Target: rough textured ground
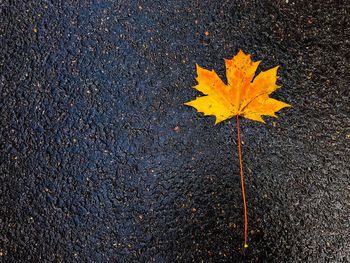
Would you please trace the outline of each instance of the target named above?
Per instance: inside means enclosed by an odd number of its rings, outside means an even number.
[[[346,1],[221,1],[107,1],[1,0],[1,68],[0,91],[1,96],[0,157],[0,262],[301,262],[350,262],[350,214],[349,139],[350,4]],[[251,53],[254,59],[263,60],[260,69],[281,65],[279,83],[284,87],[273,96],[292,104],[293,108],[281,111],[279,119],[267,118],[267,125],[242,120],[243,145],[250,221],[250,248],[242,253],[243,212],[240,192],[234,122],[230,121],[214,126],[214,118],[205,117],[182,104],[199,94],[191,88],[195,83],[195,63],[214,69],[224,78],[223,58],[232,57],[239,49]]]

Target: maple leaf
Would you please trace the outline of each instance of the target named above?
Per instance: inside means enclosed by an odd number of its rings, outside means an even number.
[[[205,115],[214,115],[216,118],[216,124],[222,121],[236,116],[237,136],[237,144],[240,168],[241,187],[244,211],[244,248],[248,248],[248,217],[244,183],[243,162],[241,146],[239,115],[249,119],[265,123],[262,116],[267,116],[278,117],[274,114],[283,108],[291,106],[288,104],[269,97],[269,95],[279,87],[276,83],[278,78],[277,73],[278,67],[275,67],[261,73],[254,77],[260,61],[252,61],[249,55],[240,50],[237,55],[230,59],[225,60],[227,83],[226,85],[213,70],[208,70],[196,65],[198,75],[196,79],[198,83],[194,88],[203,93],[206,96],[197,97],[195,100],[185,103],[185,105],[192,106]]]
[[[196,64],[198,77],[196,79],[199,84],[193,87],[205,95],[188,102],[184,105],[192,106],[205,115],[213,115],[217,118],[215,124],[225,120],[237,115],[256,121],[265,123],[262,117],[263,115],[277,117],[275,113],[283,108],[291,106],[288,104],[269,97],[269,95],[279,87],[276,83],[278,78],[277,73],[278,66],[262,72],[254,78],[257,68],[261,61],[252,61],[249,55],[240,50],[237,55],[230,59],[225,59],[226,74],[227,80],[227,85],[223,82],[214,70],[208,70],[203,68]]]

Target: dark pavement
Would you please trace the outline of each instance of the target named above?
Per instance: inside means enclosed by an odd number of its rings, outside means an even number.
[[[0,262],[223,262],[350,262],[350,120],[349,93],[350,73],[350,3],[346,1],[224,1],[111,1],[1,0],[1,4],[0,156]],[[214,69],[225,79],[223,59],[232,57],[240,49],[251,54],[255,60],[263,60],[260,71],[279,64],[279,84],[284,86],[273,97],[292,104],[293,108],[282,110],[278,119],[266,118],[267,125],[242,119],[242,132],[250,231],[249,249],[242,253],[243,216],[234,121],[227,121],[215,127],[213,117],[207,117],[182,104],[200,94],[190,87],[195,85],[195,63]]]

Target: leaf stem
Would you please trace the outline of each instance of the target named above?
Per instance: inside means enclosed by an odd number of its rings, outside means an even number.
[[[248,242],[247,244],[248,234],[248,222],[247,207],[245,191],[244,184],[243,165],[242,155],[241,144],[240,128],[239,115],[236,116],[237,136],[237,143],[239,159],[240,167],[240,171],[241,189],[243,202],[244,210],[244,248],[248,248]]]

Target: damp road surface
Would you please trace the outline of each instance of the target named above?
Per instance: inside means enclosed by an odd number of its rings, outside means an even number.
[[[350,5],[348,1],[242,1],[176,0],[168,1],[68,0],[1,0],[1,33],[0,106],[0,261],[5,263],[38,262],[147,262],[166,263],[181,262],[350,262],[350,150],[349,90],[350,76]],[[233,119],[214,126],[214,117],[207,117],[182,104],[201,94],[192,88],[196,83],[195,63],[214,70],[225,80],[224,58],[230,58],[241,49],[255,60],[262,60],[258,72],[279,65],[279,85],[283,86],[273,97],[291,104],[292,108],[280,110],[278,119],[266,117],[266,125],[242,119],[241,124],[243,155],[249,218],[249,248],[243,251],[243,211],[240,186],[235,123]]]

